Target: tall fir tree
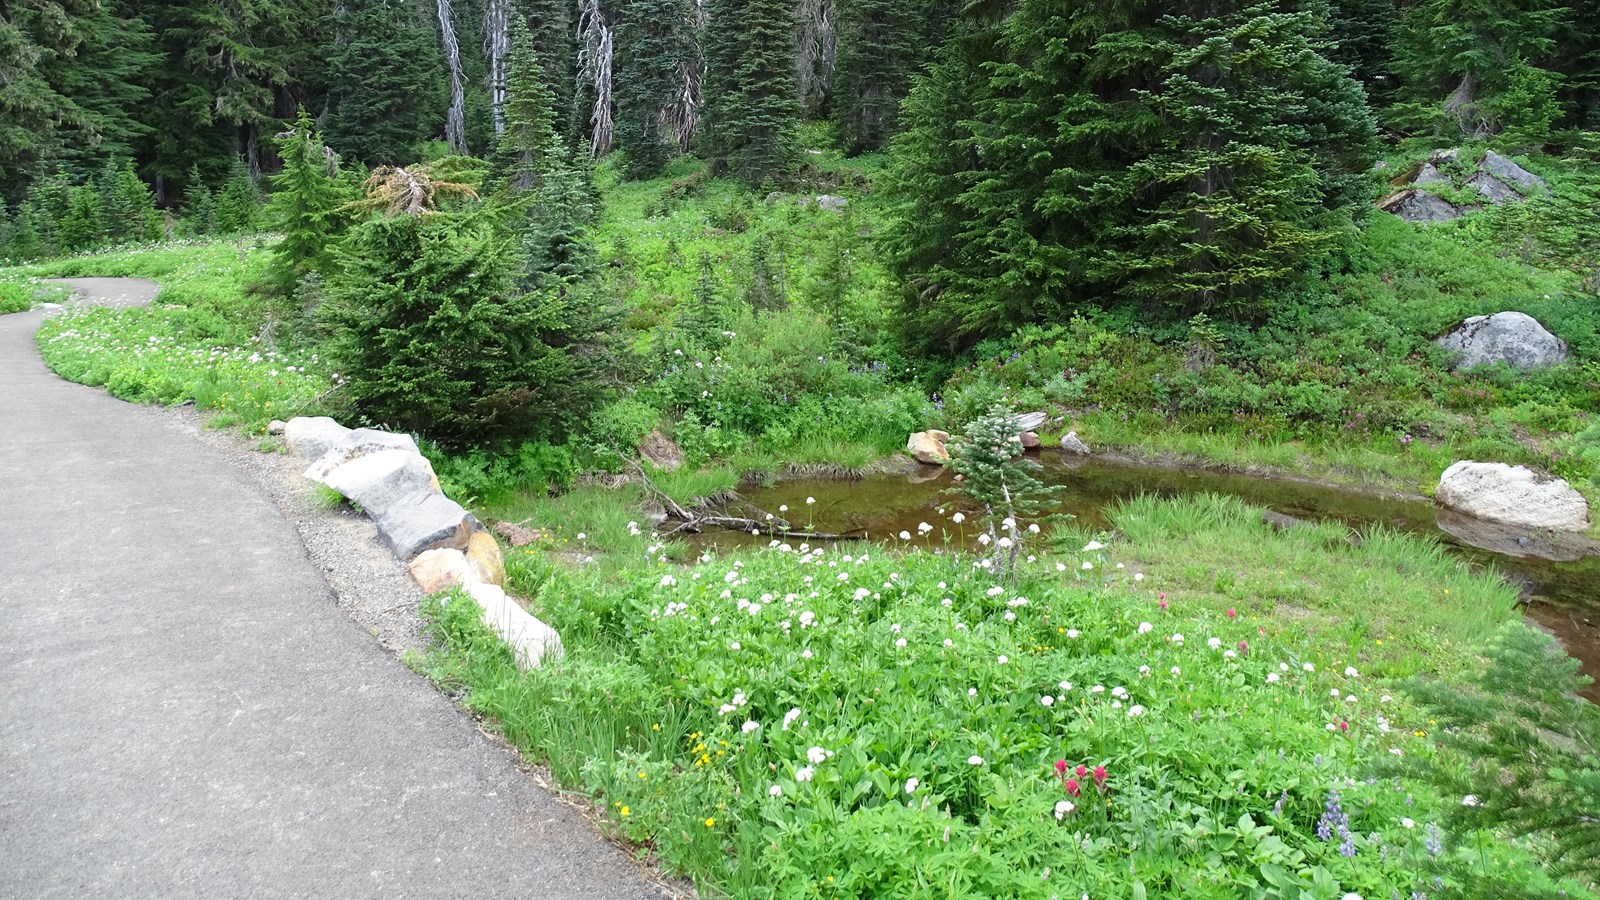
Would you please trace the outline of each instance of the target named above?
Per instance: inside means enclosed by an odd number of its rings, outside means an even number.
[[[191,235],[207,235],[217,230],[217,205],[215,195],[207,186],[197,166],[191,168],[186,186],[184,209],[185,216],[184,223],[185,230]]]
[[[915,11],[908,0],[840,0],[835,4],[837,19],[837,43],[832,86],[828,101],[835,142],[849,155],[882,148],[895,131],[900,104],[909,88],[910,77],[915,64],[916,38]]]
[[[227,4],[203,0],[180,0],[170,3],[151,3],[149,7],[168,63],[154,86],[151,123],[159,136],[151,164],[153,172],[178,182],[195,162],[210,170],[235,155],[242,155],[253,178],[270,167],[268,142],[280,121],[293,116],[296,104],[306,102],[307,73],[321,65],[321,49],[330,43],[320,33],[330,23],[331,0],[236,0]]]
[[[795,93],[795,0],[708,0],[708,23],[703,40],[705,56],[705,114],[702,126],[707,153],[714,173],[728,173],[752,185],[789,180],[798,166],[798,130],[801,123],[801,105]]]
[[[1464,137],[1487,138],[1508,129],[1547,134],[1553,117],[1560,114],[1555,100],[1560,78],[1545,66],[1556,51],[1556,38],[1571,10],[1559,0],[1422,0],[1407,10],[1399,24],[1395,63],[1405,80],[1402,100],[1390,110],[1389,119],[1405,130],[1432,134],[1448,142]]]
[[[514,29],[525,26],[543,76],[540,80],[551,95],[552,127],[567,141],[575,146],[583,122],[588,117],[579,113],[575,89],[577,73],[577,3],[573,0],[522,0],[520,21],[514,24]]]
[[[330,272],[336,238],[344,230],[346,215],[339,209],[352,199],[342,189],[335,161],[305,110],[301,108],[295,126],[278,138],[278,153],[283,161],[283,171],[271,177],[273,191],[270,212],[276,228],[284,235],[274,248],[274,260],[267,277],[276,289],[287,296],[302,277],[314,273],[325,276]]]
[[[71,58],[82,41],[73,26],[75,19],[91,10],[95,4],[86,1],[57,3],[40,0],[23,0],[0,8],[0,94],[0,195],[20,202],[32,179],[34,167],[59,129],[88,126],[88,116],[82,108],[51,80],[48,68],[51,59]]]
[[[438,76],[443,64],[435,32],[419,7],[408,0],[343,0],[333,12],[332,44],[327,53],[328,112],[323,122],[326,141],[348,160],[372,165],[399,164],[413,157],[412,147],[421,140],[436,134],[446,105],[445,85]]]
[[[692,62],[695,53],[691,5],[685,0],[630,0],[622,6],[623,19],[616,32],[615,127],[617,143],[626,153],[626,175],[631,178],[648,178],[657,174],[677,152],[677,142],[663,114],[672,105],[678,91],[681,67]]]
[[[905,304],[904,321],[926,346],[957,346],[1024,322],[1057,319],[1082,304],[1120,302],[1187,315],[1204,309],[1241,318],[1256,315],[1263,290],[1314,264],[1348,229],[1376,139],[1361,87],[1321,53],[1325,7],[1314,1],[1160,3],[1088,2],[1065,9],[1050,0],[1022,0],[1004,20],[975,23],[905,106],[910,127],[897,147],[889,191],[901,212],[885,240],[893,265],[916,288]]]
[[[556,148],[556,99],[544,79],[545,69],[540,65],[535,32],[518,22],[513,28],[512,47],[507,64],[506,100],[503,109],[504,127],[492,160],[491,181],[510,194],[524,194],[536,189],[549,166],[549,158]]]

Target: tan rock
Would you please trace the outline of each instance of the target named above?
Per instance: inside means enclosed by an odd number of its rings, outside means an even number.
[[[1019,435],[1022,446],[1025,450],[1036,450],[1040,448],[1042,443],[1037,433],[1030,431],[1025,431]]]
[[[936,429],[909,434],[906,450],[916,460],[925,464],[942,465],[951,458],[945,445],[949,438],[948,433]]]
[[[506,539],[512,547],[521,547],[536,542],[545,536],[541,530],[527,527],[518,523],[499,521],[492,526],[495,533]]]
[[[459,585],[470,584],[474,579],[473,565],[459,549],[435,549],[426,551],[416,557],[408,566],[410,573],[425,593],[434,593]]]
[[[503,558],[499,545],[490,533],[483,531],[476,531],[470,537],[465,557],[477,580],[483,583],[504,586],[506,579]]]
[[[637,450],[643,459],[663,471],[675,471],[681,467],[684,461],[684,453],[673,441],[658,430],[652,430],[641,442]]]

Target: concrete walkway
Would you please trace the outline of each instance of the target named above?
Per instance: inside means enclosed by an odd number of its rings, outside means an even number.
[[[537,788],[451,702],[385,652],[338,609],[291,527],[261,493],[226,462],[156,412],[56,378],[42,365],[31,338],[44,313],[0,315],[0,898],[460,897],[469,899],[660,896],[620,850],[601,839],[584,819]],[[85,279],[78,284],[104,301],[140,302],[154,293],[149,282]]]

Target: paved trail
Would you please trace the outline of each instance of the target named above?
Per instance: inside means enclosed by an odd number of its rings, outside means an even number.
[[[295,534],[265,496],[215,453],[153,411],[53,377],[41,362],[31,339],[43,312],[0,316],[0,898],[462,897],[469,898],[655,897],[660,893],[582,818],[538,789],[450,701],[389,656],[338,609]],[[156,286],[131,280],[85,278],[74,283],[92,301],[129,303],[149,300]]]

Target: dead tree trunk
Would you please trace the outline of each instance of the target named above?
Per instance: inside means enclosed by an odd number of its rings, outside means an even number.
[[[451,99],[447,114],[445,134],[447,144],[453,153],[464,155],[468,153],[465,134],[465,101],[464,80],[459,41],[455,30],[450,0],[436,0],[436,7],[440,28],[441,39],[450,77]]]

